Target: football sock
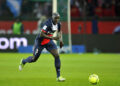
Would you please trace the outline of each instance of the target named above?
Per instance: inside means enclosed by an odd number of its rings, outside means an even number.
[[[32,60],[33,56],[29,56],[29,57],[23,60],[22,63],[24,64],[34,62]]]
[[[60,75],[60,66],[61,64],[60,59],[61,58],[57,57],[55,59],[55,66],[57,74],[57,77],[61,76]]]

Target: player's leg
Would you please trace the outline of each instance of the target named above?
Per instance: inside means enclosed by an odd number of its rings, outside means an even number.
[[[57,76],[57,81],[65,81],[65,77],[64,79],[60,74],[60,71],[61,63],[59,55],[57,49],[51,49],[53,50],[49,50],[49,51],[53,56],[55,59],[55,65]]]
[[[60,60],[59,54],[57,48],[57,47],[53,41],[50,42],[50,43],[46,45],[46,49],[52,54],[55,60],[55,65],[57,76],[57,81],[65,81],[65,78],[62,78],[60,74],[61,61]]]
[[[53,50],[49,50],[49,51],[53,56],[55,60],[55,66],[57,74],[57,77],[61,76],[60,75],[60,71],[61,63],[59,55],[57,51],[57,49],[51,49]]]
[[[36,42],[34,46],[33,52],[33,56],[29,56],[28,58],[24,59],[22,59],[19,66],[19,70],[21,71],[26,63],[29,63],[36,62],[40,55],[42,50],[43,50],[43,47],[38,45],[38,42]]]
[[[42,50],[43,50],[43,47],[41,46],[37,47],[39,46],[35,46],[35,47],[33,51],[33,56],[29,56],[28,58],[24,59],[23,59],[22,63],[24,64],[29,63],[36,62],[40,55]]]

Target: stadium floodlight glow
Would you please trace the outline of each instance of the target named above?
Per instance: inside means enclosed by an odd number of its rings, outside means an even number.
[[[8,38],[3,37],[1,38],[0,39],[0,49],[3,50],[10,48],[11,50],[15,49],[15,46],[17,47],[16,48],[20,47],[21,45],[25,47],[27,47],[28,43],[27,39],[23,37],[20,38],[16,37],[12,37],[8,39]],[[15,45],[15,44],[16,44],[16,45]]]

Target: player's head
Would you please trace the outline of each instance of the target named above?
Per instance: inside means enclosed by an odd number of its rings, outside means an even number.
[[[55,24],[59,22],[57,21],[59,21],[60,17],[59,13],[56,12],[52,14],[52,17],[53,21]]]

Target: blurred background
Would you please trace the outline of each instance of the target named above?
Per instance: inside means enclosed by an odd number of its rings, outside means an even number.
[[[61,49],[60,50],[61,53],[71,53],[69,52],[76,53],[83,53],[92,52],[97,54],[98,53],[120,53],[120,0],[70,0],[70,6],[68,4],[68,0],[57,0],[57,9],[61,16],[62,29],[63,33],[63,40],[65,44],[65,46]],[[39,34],[41,28],[43,23],[49,18],[51,17],[53,10],[53,1],[51,0],[0,0],[0,52],[11,52],[28,53],[32,53],[32,49],[36,35]],[[47,53],[45,50],[42,52]]]
[[[0,0],[0,86],[93,86],[88,81],[88,77],[92,74],[98,74],[100,81],[96,86],[120,86],[120,28],[120,0]],[[60,20],[62,25],[61,29],[63,34],[64,47],[61,49],[59,49],[59,42],[57,43],[60,54],[61,64],[62,62],[61,71],[61,75],[66,78],[66,81],[61,83],[56,82],[56,74],[54,66],[54,59],[51,54],[45,54],[48,53],[45,49],[43,53],[38,60],[38,61],[32,64],[26,64],[22,71],[17,70],[21,59],[32,55],[32,51],[36,35],[40,33],[41,28],[44,22],[49,18],[51,18],[52,12],[58,11],[60,15]]]

